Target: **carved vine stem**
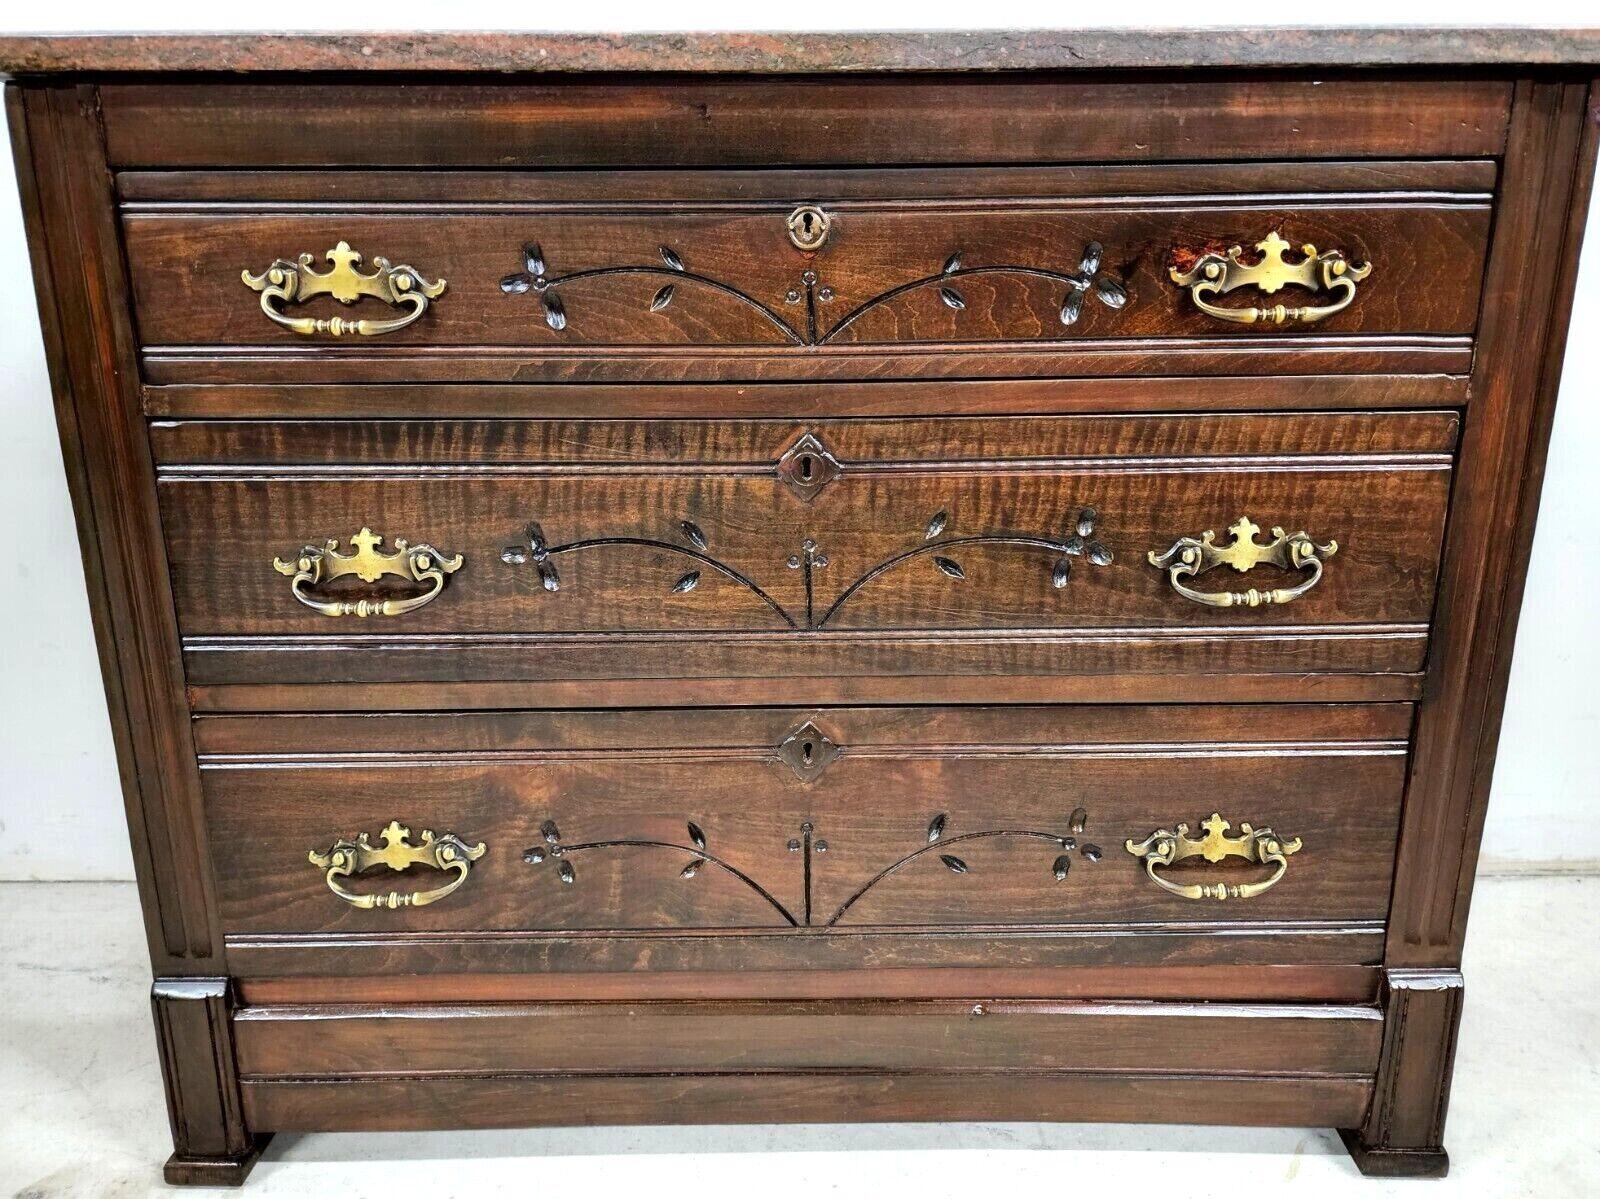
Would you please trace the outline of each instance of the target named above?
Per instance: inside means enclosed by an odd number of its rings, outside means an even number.
[[[688,825],[695,844],[687,846],[659,840],[622,838],[570,844],[562,844],[557,828],[552,821],[545,821],[541,831],[549,847],[548,851],[536,846],[524,852],[524,862],[537,865],[548,856],[559,860],[558,874],[563,884],[575,883],[576,872],[566,859],[578,852],[624,847],[660,848],[687,854],[692,860],[680,873],[681,878],[693,878],[703,867],[712,866],[722,870],[739,881],[766,901],[791,926],[797,927],[801,924],[788,909],[766,889],[747,874],[707,850],[704,835],[695,824]]]
[[[540,831],[547,845],[530,847],[523,856],[526,863],[537,865],[549,858],[556,859],[558,876],[563,884],[576,883],[576,872],[569,859],[577,852],[625,847],[660,848],[688,855],[691,862],[680,871],[680,879],[692,879],[706,866],[714,866],[729,874],[766,901],[792,927],[833,927],[871,890],[924,855],[937,852],[945,869],[959,875],[971,872],[966,861],[948,851],[962,842],[1006,838],[1042,841],[1062,849],[1051,865],[1051,875],[1058,883],[1068,879],[1072,862],[1071,852],[1076,849],[1085,861],[1099,862],[1103,854],[1097,845],[1077,842],[1089,819],[1083,807],[1073,810],[1070,819],[1071,836],[1024,829],[983,830],[945,838],[946,814],[937,814],[927,827],[927,843],[885,867],[855,891],[824,923],[815,926],[812,917],[812,854],[825,851],[827,842],[813,839],[813,826],[809,821],[800,826],[804,840],[790,840],[788,849],[803,853],[804,921],[798,919],[776,898],[749,875],[709,852],[705,833],[691,820],[687,825],[692,845],[650,839],[618,838],[565,845],[553,820],[544,820]]]
[[[842,607],[867,584],[912,559],[929,555],[940,573],[957,581],[966,579],[964,568],[948,553],[965,546],[1000,546],[1047,550],[1056,555],[1050,579],[1057,590],[1066,586],[1070,576],[1070,557],[1085,557],[1096,566],[1108,566],[1113,560],[1112,552],[1092,535],[1098,515],[1092,507],[1080,511],[1074,532],[1060,539],[1037,535],[1002,533],[940,538],[949,518],[944,511],[934,514],[924,531],[924,542],[888,558],[868,569],[847,585],[818,619],[814,611],[814,571],[827,567],[828,559],[809,538],[788,561],[790,569],[804,569],[806,611],[803,624],[750,577],[711,555],[705,534],[691,521],[679,522],[688,545],[651,538],[620,536],[590,538],[551,546],[537,522],[530,523],[526,532],[527,546],[508,546],[500,557],[510,565],[532,562],[545,590],[560,591],[560,574],[550,559],[559,555],[608,546],[633,546],[671,553],[704,566],[742,586],[763,601],[791,630],[812,632],[823,629]],[[679,576],[671,589],[684,594],[697,588],[702,573],[697,568]]]
[[[950,255],[941,271],[887,289],[862,302],[824,330],[818,324],[817,302],[831,300],[835,293],[826,285],[819,286],[818,273],[808,269],[801,274],[801,287],[789,290],[785,300],[791,304],[806,303],[806,328],[801,332],[772,307],[724,281],[688,270],[672,247],[659,247],[663,265],[633,264],[585,269],[564,274],[550,274],[541,246],[530,242],[523,250],[524,270],[503,277],[499,287],[508,295],[534,294],[541,304],[546,323],[558,333],[568,326],[568,312],[556,289],[565,284],[606,276],[646,276],[671,280],[655,292],[648,309],[654,314],[671,306],[679,284],[694,283],[730,297],[757,312],[793,345],[820,346],[828,343],[870,311],[905,294],[939,283],[939,299],[950,309],[965,310],[966,300],[954,285],[958,280],[988,275],[1004,275],[1043,279],[1066,288],[1059,314],[1060,323],[1068,328],[1079,320],[1084,297],[1092,293],[1105,306],[1120,310],[1129,300],[1124,284],[1102,273],[1103,248],[1097,243],[1087,245],[1077,272],[1016,265],[961,266],[961,252]]]

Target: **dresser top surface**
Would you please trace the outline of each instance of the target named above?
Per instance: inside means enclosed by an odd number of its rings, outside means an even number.
[[[743,32],[536,33],[520,32],[435,32],[74,34],[0,37],[0,72],[14,76],[60,73],[181,72],[590,72],[803,73],[1135,70],[1139,69],[1569,66],[1600,65],[1600,28],[1410,28],[1077,29],[1012,31],[902,31],[807,33]]]

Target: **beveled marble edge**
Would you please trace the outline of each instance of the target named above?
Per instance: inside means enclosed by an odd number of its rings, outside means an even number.
[[[754,73],[1134,69],[1199,67],[1292,68],[1443,66],[1576,66],[1600,64],[1600,28],[1569,29],[1496,27],[1446,29],[1414,28],[1264,28],[968,31],[636,33],[384,32],[337,33],[87,34],[0,37],[0,73],[14,76],[55,73],[180,72],[634,72]]]

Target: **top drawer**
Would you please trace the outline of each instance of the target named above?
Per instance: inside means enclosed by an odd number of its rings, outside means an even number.
[[[822,378],[1374,371],[1464,373],[1469,361],[1492,206],[1492,163],[1263,164],[859,171],[530,173],[130,174],[121,179],[126,238],[146,377],[154,383],[403,380],[480,381]]]

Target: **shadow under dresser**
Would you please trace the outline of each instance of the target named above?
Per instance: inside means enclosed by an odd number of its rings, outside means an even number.
[[[135,848],[179,1183],[240,1183],[273,1131],[741,1121],[1104,1120],[1334,1126],[1368,1174],[1438,1174],[1462,984],[1461,948],[1600,126],[1600,32],[1347,32],[553,37],[491,34],[0,39],[38,295]]]

